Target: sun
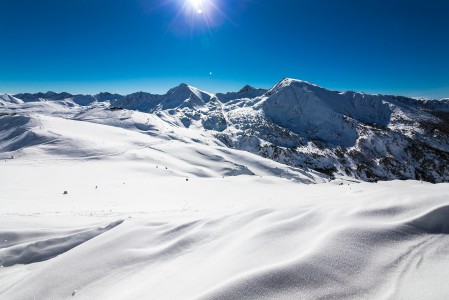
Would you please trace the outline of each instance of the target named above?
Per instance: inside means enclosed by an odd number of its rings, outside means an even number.
[[[202,14],[203,12],[203,4],[204,6],[203,0],[188,0],[196,13],[198,14]]]
[[[203,1],[201,0],[189,0],[192,4],[192,5],[196,6],[200,6],[201,5]]]
[[[226,0],[162,0],[162,2],[176,2],[179,9],[169,25],[173,30],[181,31],[190,28],[190,35],[202,33],[206,33],[206,29],[212,36],[212,29],[219,26],[225,22],[228,21],[234,24],[230,18],[226,14],[223,10],[223,6],[225,6]],[[250,0],[241,0],[245,2]],[[184,28],[186,24],[188,27]]]

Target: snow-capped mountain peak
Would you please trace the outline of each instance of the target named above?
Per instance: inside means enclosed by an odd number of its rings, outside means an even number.
[[[270,89],[268,90],[267,94],[270,95],[274,94],[278,92],[287,88],[296,88],[300,87],[305,89],[316,88],[324,89],[324,88],[309,82],[301,80],[289,78],[284,78],[276,84]]]
[[[7,103],[20,104],[24,102],[22,100],[15,97],[11,95],[7,94],[0,94],[0,105],[2,105],[2,101],[3,102]]]
[[[245,93],[256,90],[256,88],[255,88],[250,85],[245,85],[244,87],[240,89],[238,93]]]
[[[214,95],[207,92],[203,91],[184,83],[183,83],[169,90],[166,94],[161,97],[161,100],[157,107],[160,110],[171,109],[185,107],[189,107],[193,109],[196,109],[203,106],[214,98]]]
[[[243,99],[249,99],[261,96],[267,92],[267,90],[265,89],[255,88],[249,85],[245,85],[245,86],[238,91],[239,92],[218,93],[216,95],[219,100],[224,103],[234,100]]]

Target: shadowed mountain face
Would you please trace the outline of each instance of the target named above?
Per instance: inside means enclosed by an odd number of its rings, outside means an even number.
[[[164,96],[141,92],[124,96],[115,94],[103,93],[96,95],[73,95],[65,93],[56,94],[51,92],[34,94],[2,95],[0,101],[1,106],[18,109],[35,102],[47,101],[65,104],[65,109],[78,109],[77,117],[95,107],[101,107],[102,120],[118,117],[112,112],[116,110],[143,112],[149,116],[145,128],[155,128],[155,120],[173,128],[187,128],[200,131],[216,144],[250,152],[290,166],[316,170],[332,177],[345,176],[367,181],[402,179],[418,179],[433,182],[449,182],[449,100],[419,100],[399,96],[369,95],[361,93],[331,91],[307,82],[293,79],[284,79],[269,90],[257,89],[247,85],[238,92],[215,95],[184,84],[169,90]],[[158,135],[149,129],[148,134]],[[3,136],[9,136],[3,131]]]
[[[349,147],[355,145],[358,137],[357,128],[359,124],[377,125],[385,127],[390,123],[391,110],[387,102],[384,102],[382,98],[370,95],[351,93],[340,93],[332,92],[305,82],[285,79],[268,92],[269,96],[266,100],[263,108],[266,115],[276,123],[300,135],[308,135],[311,139],[323,140],[338,146]]]
[[[223,103],[238,99],[249,99],[261,96],[267,92],[267,90],[265,89],[258,89],[253,87],[249,85],[245,85],[244,87],[237,92],[219,93],[216,94],[217,98]]]

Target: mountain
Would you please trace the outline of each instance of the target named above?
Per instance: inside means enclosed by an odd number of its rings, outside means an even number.
[[[119,94],[114,94],[106,92],[103,92],[95,95],[94,94],[94,98],[99,102],[110,101],[116,101],[124,98],[122,97],[125,97]]]
[[[45,93],[22,93],[14,95],[16,97],[24,101],[25,102],[30,102],[42,100],[61,100],[72,97],[73,95],[69,93],[64,92],[60,93],[52,92],[53,91],[49,91]]]
[[[433,111],[448,112],[449,112],[449,99],[434,100],[430,99],[417,99],[398,96],[390,96],[392,97],[398,101],[421,109]]]
[[[254,98],[262,95],[268,91],[265,89],[258,89],[253,87],[249,85],[245,85],[244,87],[237,92],[219,93],[216,94],[217,98],[223,103],[238,99],[250,98]]]
[[[208,130],[223,131],[227,126],[222,110],[222,104],[215,95],[198,89],[184,83],[171,89],[165,95],[158,95],[141,92],[128,95],[122,99],[112,103],[112,109],[121,109],[136,110],[141,112],[157,114],[168,123],[187,128],[200,128]]]
[[[157,110],[180,109],[184,108],[197,109],[203,107],[213,99],[217,99],[214,95],[200,90],[184,83],[183,83],[178,86],[171,89],[164,95],[159,95],[142,92],[134,93],[117,100],[113,103],[114,107],[121,107],[119,108],[138,110],[144,112],[153,112]]]
[[[23,101],[13,96],[7,94],[4,94],[0,95],[0,105],[5,105],[6,103],[21,104],[23,103]]]
[[[449,129],[446,122],[436,111],[430,108],[422,109],[421,104],[400,102],[397,97],[349,92],[334,92],[301,80],[284,79],[262,96],[255,99],[254,103],[244,109],[232,109],[228,111],[228,116],[235,125],[243,129],[243,132],[235,132],[226,137],[231,147],[243,148],[258,154],[293,166],[310,168],[321,171],[332,176],[346,176],[368,181],[399,179],[420,179],[433,182],[449,181],[449,170],[445,162],[449,161]],[[256,120],[250,123],[246,120]]]
[[[391,95],[373,95],[361,93],[332,91],[305,81],[285,78],[268,90],[258,89],[247,86],[236,92],[215,95],[185,84],[173,88],[163,95],[140,92],[123,96],[118,94],[102,93],[95,95],[76,95],[61,93],[18,94],[14,96],[2,96],[2,104],[10,107],[10,111],[26,114],[31,109],[26,103],[41,103],[38,111],[45,114],[45,110],[81,121],[86,121],[135,130],[165,139],[176,139],[188,143],[203,143],[252,153],[291,167],[317,171],[331,178],[349,178],[366,181],[402,179],[414,179],[432,182],[448,182],[449,176],[449,100],[416,99]]]

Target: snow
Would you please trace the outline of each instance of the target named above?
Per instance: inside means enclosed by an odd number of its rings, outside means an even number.
[[[368,182],[343,174],[330,181],[328,176],[308,168],[294,167],[288,149],[295,143],[303,145],[298,151],[332,161],[332,148],[320,148],[306,137],[267,120],[265,113],[274,107],[274,99],[288,105],[322,110],[321,118],[328,112],[352,117],[358,123],[357,134],[363,133],[352,150],[371,158],[374,152],[401,157],[406,144],[399,133],[364,128],[367,117],[382,121],[387,108],[394,118],[400,113],[414,117],[416,108],[401,107],[373,96],[348,93],[334,93],[342,102],[334,103],[327,97],[330,91],[305,82],[287,79],[275,94],[265,93],[252,99],[234,99],[224,103],[211,94],[186,85],[181,85],[165,95],[156,96],[144,93],[124,96],[103,93],[92,98],[69,95],[66,99],[55,93],[47,94],[56,100],[23,101],[3,101],[0,125],[0,299],[387,299],[444,299],[449,297],[446,280],[449,275],[449,183],[432,184],[417,180]],[[203,127],[211,114],[226,118],[226,128],[221,131]],[[110,107],[120,101],[141,108],[137,111]],[[219,135],[227,135],[238,147],[229,147]],[[257,147],[267,150],[265,157],[255,154]],[[357,113],[343,111],[352,105],[358,107]],[[183,123],[189,116],[190,126]],[[408,132],[407,123],[401,129]]]
[[[17,159],[3,163],[1,194],[3,199],[0,213],[2,221],[1,241],[7,240],[0,251],[0,260],[4,266],[0,271],[0,297],[7,299],[70,299],[74,290],[80,299],[139,299],[158,298],[179,299],[268,298],[397,298],[448,297],[449,291],[444,283],[447,277],[449,189],[447,184],[432,185],[415,181],[350,184],[341,182],[313,185],[304,185],[272,176],[243,176],[219,178],[194,177],[186,181],[161,167],[154,173],[134,161],[113,162],[106,160],[21,162]],[[417,277],[420,270],[425,270],[426,278]],[[63,195],[62,190],[68,190],[68,195]]]
[[[249,85],[245,85],[244,87],[237,92],[219,93],[216,94],[217,98],[222,102],[225,103],[231,101],[233,101],[239,99],[250,99],[261,96],[267,92],[267,90],[263,89],[257,89]]]
[[[0,94],[0,106],[3,106],[7,104],[8,103],[18,104],[22,104],[23,102],[22,100],[10,95],[6,94]]]

